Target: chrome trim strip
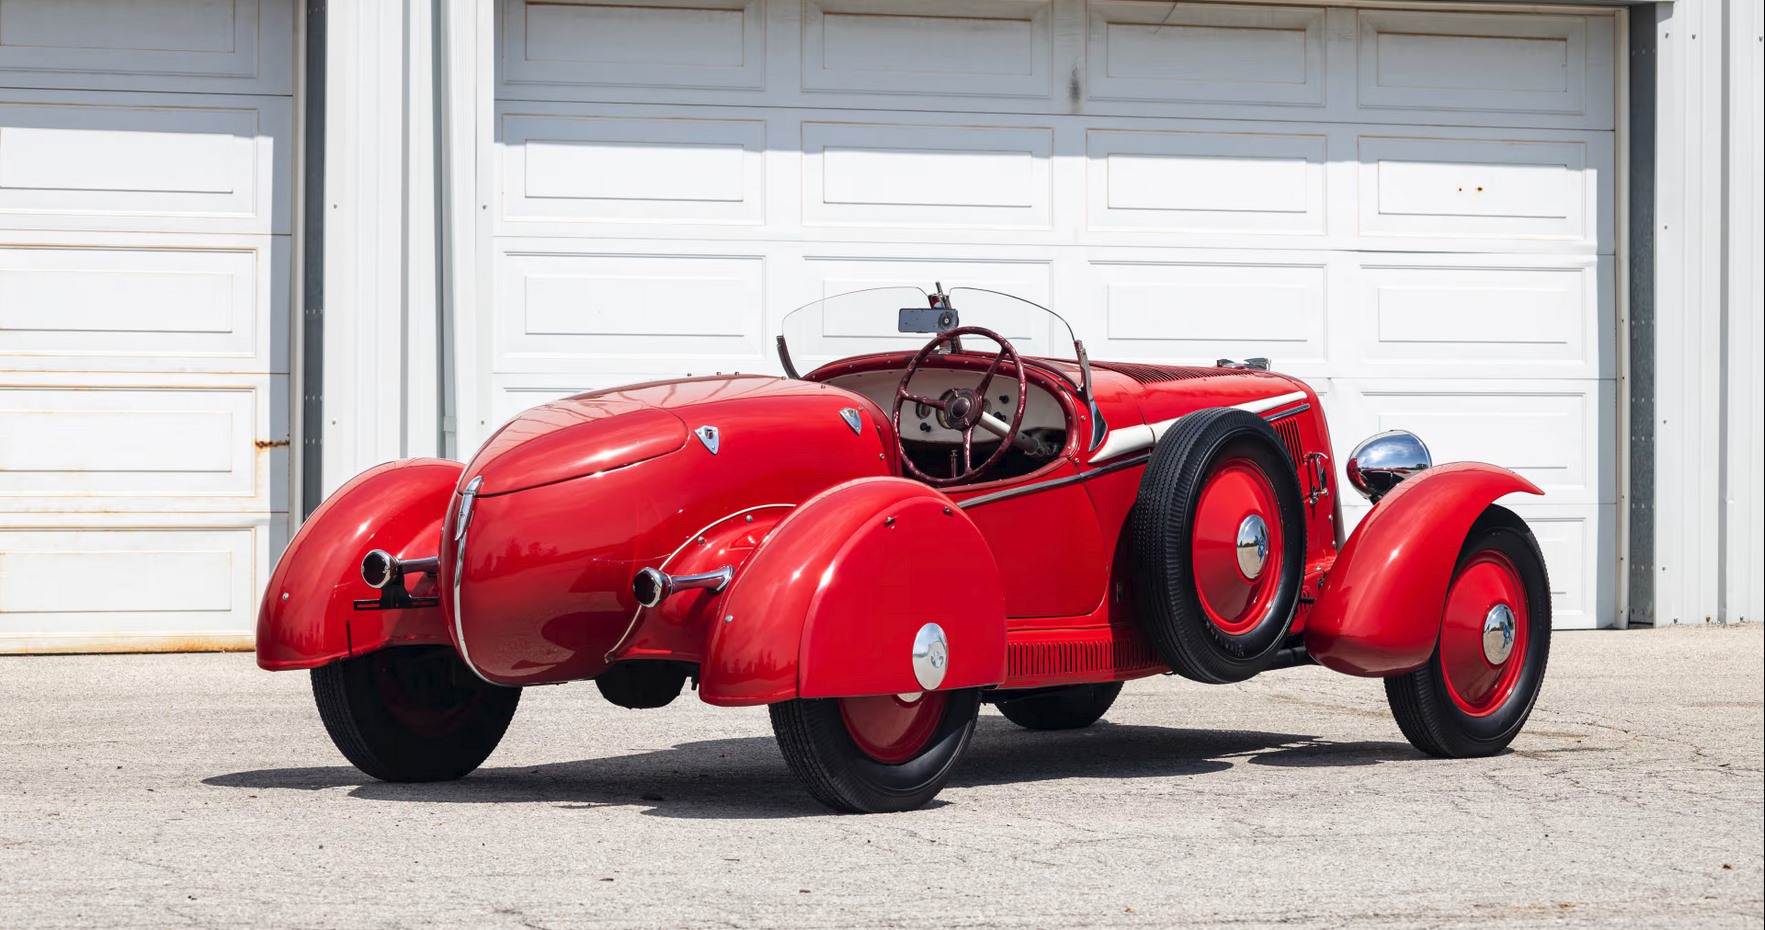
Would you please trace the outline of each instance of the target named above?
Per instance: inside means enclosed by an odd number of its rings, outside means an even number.
[[[1091,458],[1092,464],[1119,456],[1152,448],[1162,436],[1181,417],[1176,417],[1155,423],[1117,429],[1112,432]],[[1296,391],[1285,394],[1239,404],[1233,408],[1259,415],[1305,398],[1305,391]]]
[[[1235,409],[1245,410],[1252,413],[1261,414],[1293,402],[1303,400],[1306,396],[1305,391],[1295,391],[1290,393],[1277,396],[1258,401],[1247,402],[1239,405],[1235,405]]]
[[[452,603],[456,645],[464,662],[474,675],[487,683],[500,687],[512,687],[492,680],[481,672],[470,657],[463,630],[463,613],[461,607],[461,590],[467,533],[474,514],[476,497],[483,480],[481,475],[473,478],[461,492],[455,533],[456,555],[452,588]]]
[[[692,534],[665,559],[656,567],[660,570],[665,570],[689,545],[709,531],[732,519],[761,510],[779,508],[794,508],[796,504],[780,503],[759,505],[730,513],[709,524]],[[641,604],[635,612],[625,631],[603,657],[604,661],[611,662],[613,656],[626,647],[630,638],[635,632],[645,609]]]
[[[1143,464],[1150,459],[1150,453],[1101,466],[1080,474],[1065,476],[1038,483],[1011,488],[959,502],[957,507],[964,509],[1028,494],[1082,482],[1097,477]]]
[[[1272,423],[1303,412],[1307,411],[1312,408],[1308,402],[1295,407],[1272,414],[1265,415],[1265,420]]]
[[[1113,428],[1109,433],[1103,443],[1099,445],[1091,457],[1093,464],[1123,455],[1146,450],[1155,445],[1160,433],[1155,431],[1155,427],[1143,424],[1133,426]],[[1159,425],[1167,428],[1171,421]]]

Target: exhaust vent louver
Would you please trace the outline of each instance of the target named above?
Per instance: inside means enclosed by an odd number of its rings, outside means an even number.
[[[1011,643],[1008,652],[1009,675],[1014,678],[1028,678],[1077,673],[1105,673],[1110,671],[1148,668],[1158,664],[1149,644],[1142,639],[1108,641],[1102,639],[1056,642]]]
[[[1296,468],[1304,464],[1303,447],[1300,437],[1298,424],[1299,416],[1290,416],[1276,421],[1271,424],[1282,440]]]

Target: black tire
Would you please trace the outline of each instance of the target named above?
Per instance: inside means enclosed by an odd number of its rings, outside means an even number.
[[[1141,621],[1160,659],[1179,675],[1206,684],[1244,681],[1267,668],[1282,645],[1293,617],[1303,579],[1306,538],[1301,492],[1294,464],[1279,436],[1260,416],[1231,408],[1208,408],[1180,418],[1158,442],[1146,467],[1130,519],[1133,552],[1135,605]],[[1233,459],[1247,459],[1262,472],[1272,490],[1281,532],[1282,549],[1275,593],[1255,625],[1237,634],[1226,633],[1208,618],[1197,589],[1191,548],[1197,507],[1207,479],[1217,465]]]
[[[1471,528],[1454,569],[1455,580],[1470,561],[1486,550],[1502,554],[1518,571],[1526,598],[1526,649],[1519,674],[1502,705],[1479,717],[1458,706],[1448,691],[1439,644],[1425,666],[1411,673],[1384,679],[1387,700],[1404,737],[1419,750],[1434,757],[1457,758],[1489,756],[1504,750],[1524,726],[1536,702],[1548,661],[1552,619],[1547,570],[1539,546],[1526,524],[1509,510],[1491,505]]]
[[[771,723],[786,764],[816,800],[837,811],[853,813],[899,812],[919,808],[935,797],[946,783],[974,732],[980,701],[978,689],[948,692],[944,714],[922,752],[901,764],[883,764],[861,750],[848,733],[838,699],[798,699],[770,705]]]
[[[1123,682],[1075,685],[1036,691],[1021,698],[997,700],[996,706],[1007,719],[1024,728],[1035,730],[1059,730],[1085,728],[1098,721],[1110,708],[1122,689]]]
[[[323,723],[336,746],[351,763],[370,777],[390,782],[425,782],[458,779],[478,767],[495,749],[512,719],[520,698],[520,688],[491,686],[469,671],[452,648],[444,645],[391,648],[312,669],[312,688]]]
[[[684,663],[644,660],[615,663],[594,679],[597,688],[605,699],[616,705],[631,709],[653,709],[668,705],[680,694],[690,673],[691,666]]]

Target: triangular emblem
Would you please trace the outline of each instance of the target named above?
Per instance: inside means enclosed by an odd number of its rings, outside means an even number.
[[[705,446],[711,454],[716,455],[719,450],[720,441],[718,429],[714,426],[706,425],[696,428],[693,432]]]
[[[849,427],[857,434],[862,434],[862,420],[860,412],[855,408],[848,407],[841,410],[840,415]]]

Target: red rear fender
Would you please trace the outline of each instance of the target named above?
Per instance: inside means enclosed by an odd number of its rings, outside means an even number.
[[[701,698],[712,705],[753,705],[804,697],[859,696],[922,691],[911,660],[915,638],[926,623],[939,624],[948,644],[948,657],[939,691],[1001,683],[1005,674],[1005,602],[996,564],[983,537],[964,512],[938,491],[904,479],[877,477],[857,480],[829,489],[792,511],[758,548],[733,581],[702,666]]]
[[[1426,470],[1397,486],[1360,522],[1332,566],[1305,626],[1305,648],[1323,665],[1351,675],[1383,677],[1406,673],[1422,666],[1431,656],[1437,640],[1448,586],[1462,546],[1472,525],[1491,503],[1509,493],[1543,494],[1534,484],[1506,469],[1479,463],[1455,463]]]
[[[352,602],[377,596],[360,578],[361,557],[372,549],[383,549],[403,560],[437,555],[442,521],[463,468],[460,463],[436,459],[414,459],[380,465],[360,474],[334,493],[306,520],[278,561],[258,612],[256,646],[258,665],[269,670],[312,668],[340,658],[363,654],[393,643],[449,643],[447,628],[440,607],[356,612]],[[423,596],[433,581],[419,576],[410,591]]]

